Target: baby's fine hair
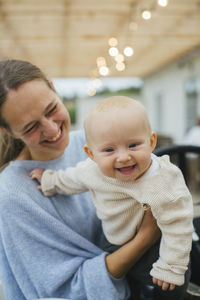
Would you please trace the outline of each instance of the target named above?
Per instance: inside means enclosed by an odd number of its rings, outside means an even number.
[[[123,96],[113,96],[108,98],[107,98],[100,101],[90,110],[85,119],[84,126],[87,143],[90,140],[89,131],[91,124],[91,119],[95,114],[107,112],[112,111],[116,108],[117,109],[125,109],[129,107],[131,105],[133,109],[138,110],[144,115],[143,119],[145,123],[144,125],[150,136],[152,132],[152,131],[147,112],[143,104],[136,100],[129,97]],[[95,120],[95,117],[92,119]]]

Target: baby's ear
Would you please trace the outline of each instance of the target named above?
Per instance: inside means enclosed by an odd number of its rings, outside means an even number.
[[[150,144],[152,151],[155,149],[157,141],[157,136],[155,132],[152,132],[151,135],[150,140]]]
[[[94,158],[93,152],[91,151],[87,144],[84,145],[84,150],[85,152],[92,161]]]

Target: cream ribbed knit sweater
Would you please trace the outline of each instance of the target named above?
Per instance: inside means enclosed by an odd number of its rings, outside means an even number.
[[[191,247],[193,227],[193,205],[191,196],[185,184],[182,174],[178,168],[169,162],[168,156],[164,156],[159,158],[152,154],[152,159],[156,161],[158,165],[158,171],[151,174],[149,169],[150,176],[144,175],[135,181],[131,182],[122,182],[116,179],[107,177],[103,175],[96,164],[89,159],[78,164],[76,168],[69,168],[64,171],[60,170],[56,172],[51,170],[47,170],[43,173],[42,182],[42,189],[46,196],[51,196],[55,193],[67,194],[80,193],[89,190],[91,191],[96,208],[98,217],[102,220],[102,224],[107,240],[116,245],[121,245],[134,237],[141,223],[144,212],[142,204],[146,203],[150,205],[153,214],[162,232],[160,248],[160,258],[154,263],[150,274],[154,277],[164,281],[180,285],[184,284],[184,274],[187,269]]]

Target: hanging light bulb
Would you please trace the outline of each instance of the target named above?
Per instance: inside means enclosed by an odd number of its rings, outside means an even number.
[[[107,76],[109,74],[109,70],[107,66],[101,66],[99,69],[99,74],[103,76]]]
[[[88,95],[92,97],[93,96],[96,94],[96,90],[95,89],[93,90],[88,90]]]
[[[96,60],[97,65],[98,67],[105,66],[106,65],[106,61],[104,57],[98,57]]]
[[[152,19],[151,18],[151,11],[149,10],[143,10],[142,14],[142,18],[146,20]]]
[[[117,71],[123,71],[125,68],[125,64],[122,62],[120,62],[116,64],[116,67]]]
[[[168,4],[168,0],[158,0],[158,5],[163,6],[161,7],[166,7]]]
[[[109,52],[110,56],[116,56],[118,53],[119,52],[117,48],[115,47],[111,47],[110,49],[109,47]]]
[[[123,54],[119,54],[114,57],[115,61],[119,63],[124,61],[124,55]]]
[[[113,37],[109,39],[108,44],[112,47],[114,47],[118,45],[118,40],[114,37]]]
[[[124,51],[123,50],[125,56],[129,57],[133,55],[134,53],[134,52],[133,48],[128,46],[128,47],[125,48]]]

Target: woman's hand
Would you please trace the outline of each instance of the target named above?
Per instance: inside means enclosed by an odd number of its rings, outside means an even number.
[[[145,212],[139,231],[136,236],[130,241],[114,252],[106,256],[106,265],[109,273],[115,278],[119,278],[125,275],[140,258],[160,237],[160,231],[156,223],[156,220],[154,219],[150,210]]]

